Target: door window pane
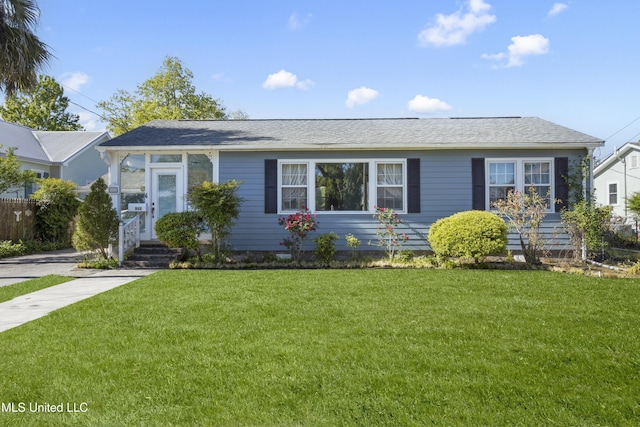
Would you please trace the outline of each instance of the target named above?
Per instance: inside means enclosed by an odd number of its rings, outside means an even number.
[[[166,214],[176,212],[177,210],[177,188],[176,184],[177,178],[175,174],[162,174],[158,176],[158,213],[157,218],[161,218]]]

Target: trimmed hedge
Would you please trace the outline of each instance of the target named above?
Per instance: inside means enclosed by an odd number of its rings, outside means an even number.
[[[457,213],[449,217],[438,220],[429,230],[428,239],[431,248],[436,255],[444,258],[457,257],[468,259],[473,259],[477,262],[488,255],[505,253],[507,245],[507,226],[504,220],[495,214],[484,211],[475,210]]]

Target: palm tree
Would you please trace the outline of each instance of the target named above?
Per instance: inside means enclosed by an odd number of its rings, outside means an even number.
[[[39,8],[34,0],[0,0],[0,92],[4,91],[7,95],[12,96],[15,92],[32,88],[37,82],[38,71],[47,63],[51,56],[47,45],[40,40],[34,33],[39,17]]]

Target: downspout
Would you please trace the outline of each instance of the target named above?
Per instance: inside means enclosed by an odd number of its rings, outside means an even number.
[[[593,168],[593,158],[594,148],[587,148],[587,156],[586,158],[588,163],[587,176],[583,177],[583,194],[584,198],[587,202],[591,203],[591,195],[593,191],[594,185]],[[583,261],[587,261],[587,250],[586,241],[583,235],[581,247],[581,257]]]

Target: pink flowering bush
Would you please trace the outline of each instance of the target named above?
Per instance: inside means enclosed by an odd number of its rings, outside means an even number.
[[[316,230],[319,223],[316,219],[316,214],[311,214],[305,206],[301,206],[301,208],[298,212],[288,215],[288,217],[280,217],[278,220],[279,225],[283,226],[291,235],[284,239],[280,244],[288,249],[294,261],[299,261],[302,254],[304,246],[310,233]]]
[[[400,248],[402,244],[409,240],[409,236],[405,233],[398,233],[396,229],[402,222],[397,213],[392,209],[380,207],[375,207],[375,212],[373,218],[377,219],[379,223],[376,232],[378,239],[377,245],[384,248],[386,254],[389,260],[393,260],[395,254]]]

